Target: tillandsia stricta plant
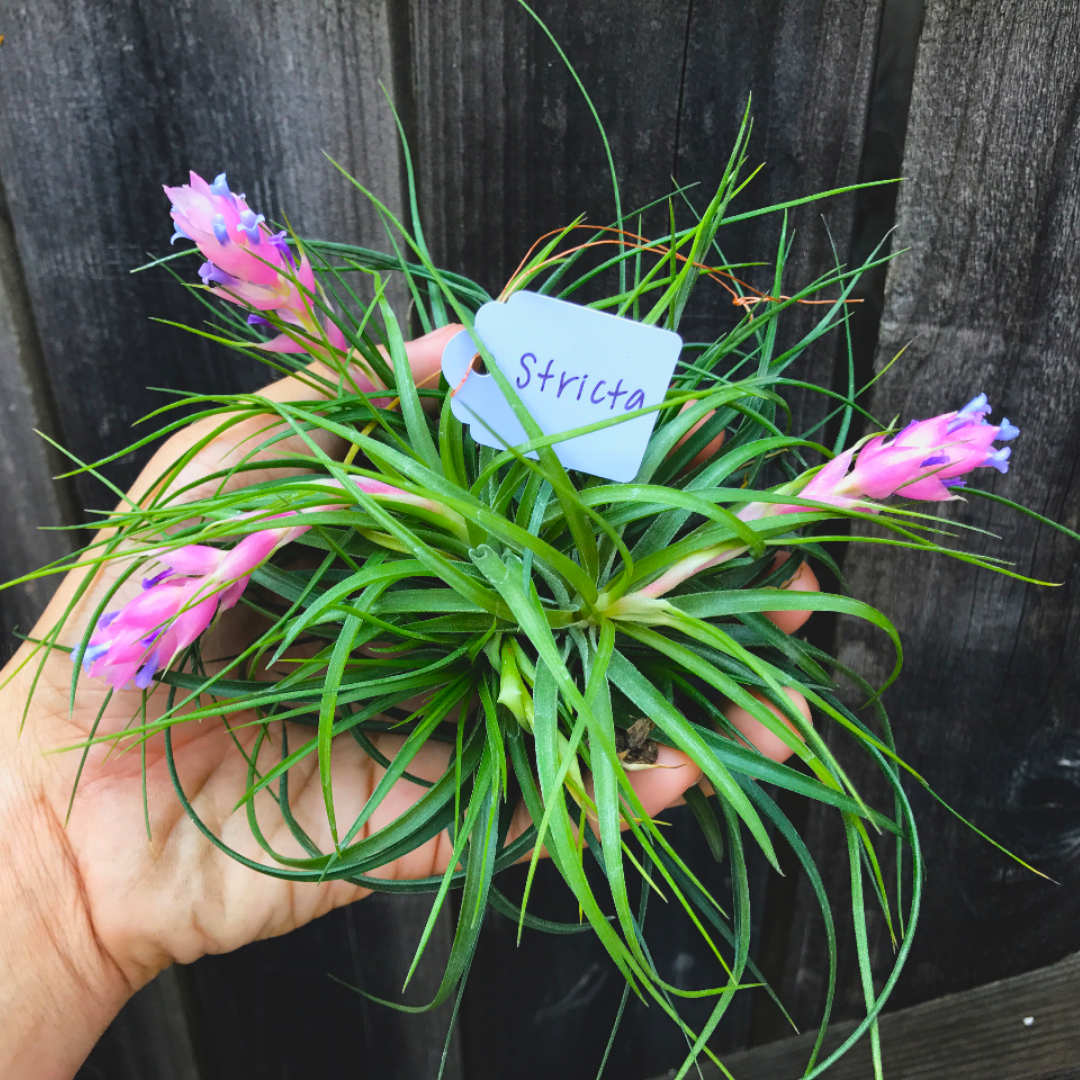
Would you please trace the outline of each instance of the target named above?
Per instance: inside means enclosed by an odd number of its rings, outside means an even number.
[[[538,241],[498,297],[431,261],[413,197],[407,224],[352,178],[388,226],[392,254],[272,229],[221,176],[166,189],[181,251],[151,265],[201,258],[195,293],[213,315],[202,335],[291,373],[312,393],[298,401],[248,394],[179,398],[155,416],[186,408],[163,432],[208,420],[217,438],[254,419],[262,425],[238,459],[192,486],[182,472],[208,439],[189,449],[143,497],[124,503],[75,562],[93,568],[120,566],[73,654],[72,677],[143,689],[144,708],[126,731],[88,737],[130,748],[163,739],[177,797],[211,842],[257,871],[300,883],[341,879],[384,891],[430,891],[435,899],[414,967],[451,889],[464,891],[448,967],[432,1006],[461,991],[488,907],[538,931],[595,931],[633,993],[663,1009],[687,1036],[686,1076],[740,989],[764,983],[750,956],[749,844],[778,871],[777,844],[789,847],[814,888],[828,944],[828,1003],[805,1075],[816,1076],[867,1031],[880,1073],[875,1021],[905,962],[920,906],[923,866],[904,776],[925,783],[898,758],[879,692],[813,644],[782,631],[787,612],[828,611],[866,620],[883,631],[901,661],[898,635],[886,616],[850,595],[786,590],[809,557],[843,581],[829,543],[874,538],[851,521],[872,522],[880,539],[1012,574],[1006,564],[941,545],[951,526],[915,503],[950,501],[981,467],[1007,472],[1014,425],[992,422],[984,394],[930,419],[880,427],[859,403],[853,372],[843,393],[789,377],[790,364],[831,330],[844,331],[857,278],[882,258],[789,286],[787,209],[808,199],[733,215],[729,204],[745,183],[748,120],[708,205],[681,188],[672,197],[693,220],[649,239],[624,216],[586,234],[578,221]],[[686,342],[664,399],[568,432],[543,432],[473,326],[478,308],[528,290],[677,332],[691,297],[701,285],[734,302],[738,320],[715,341]],[[851,866],[850,905],[867,1016],[837,1051],[819,1061],[838,971],[834,911],[810,852],[771,793],[781,788],[838,813]],[[528,437],[521,445],[482,447],[452,411],[457,386],[410,369],[403,324],[386,297],[395,275],[423,331],[460,324]],[[237,803],[268,860],[247,860],[200,821],[175,765],[173,730],[202,722],[252,725],[258,732]],[[730,867],[731,896],[714,897],[641,803],[630,779],[635,769],[658,767],[661,746],[687,753],[705,777],[685,798],[714,855]],[[715,960],[715,984],[687,989],[661,978],[646,946],[646,903],[653,892],[684,908]],[[634,480],[614,484],[562,466],[560,443],[644,416],[656,421]],[[746,286],[723,257],[724,225],[775,212],[780,236],[768,291]],[[529,884],[541,851],[549,855],[580,907],[581,925],[556,924],[528,910]],[[385,768],[359,813],[343,820],[334,796],[341,747],[353,742]],[[292,813],[289,772],[315,759],[331,844],[321,850]],[[445,874],[412,882],[383,879],[379,867],[446,831],[453,851]],[[838,738],[873,761],[893,796],[890,806],[869,806],[836,754]],[[246,649],[225,657],[209,651],[207,633],[226,609],[243,604],[257,626]],[[878,904],[897,946],[891,972],[871,972],[865,907]],[[794,433],[786,396],[811,390],[832,404],[812,430]],[[295,842],[289,851],[272,847],[254,805],[268,791]],[[392,823],[373,830],[371,821],[396,783],[414,783],[420,794]],[[409,766],[430,742],[448,744],[446,772],[434,781],[413,775]],[[499,889],[498,872],[526,858],[530,864],[523,900],[514,902]],[[779,328],[808,302],[819,318],[782,350]],[[679,999],[712,999],[708,1021],[693,1029],[680,1017]],[[388,731],[404,737],[391,760],[375,744]],[[845,680],[865,699],[865,711],[854,710],[840,692]],[[872,433],[848,446],[854,424],[866,421]],[[57,649],[62,620],[36,651]],[[521,800],[529,824],[510,832]],[[149,721],[145,698],[166,699]]]

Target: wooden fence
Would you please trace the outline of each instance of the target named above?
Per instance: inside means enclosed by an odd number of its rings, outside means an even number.
[[[382,245],[375,216],[323,158],[323,150],[400,208],[404,166],[380,82],[396,102],[416,155],[425,226],[437,260],[494,287],[504,281],[534,237],[587,211],[594,222],[612,215],[602,152],[590,116],[551,45],[514,0],[0,0],[0,372],[0,578],[12,577],[66,551],[67,535],[35,526],[75,524],[109,499],[92,481],[52,482],[61,458],[32,433],[42,429],[86,461],[128,442],[130,424],[163,399],[146,387],[231,391],[257,386],[259,371],[149,318],[195,319],[185,294],[163,275],[127,272],[166,246],[169,230],[160,184],[223,171],[269,214],[284,212],[302,233]],[[796,214],[799,279],[866,252],[890,230],[907,255],[864,283],[855,333],[860,372],[870,374],[910,341],[905,358],[872,393],[877,415],[924,415],[983,390],[1023,430],[1010,476],[989,486],[1077,529],[1080,516],[1080,7],[1045,0],[534,0],[586,83],[607,126],[628,206],[720,172],[749,94],[756,123],[750,156],[767,164],[747,197],[758,206],[856,180],[903,174],[907,182]],[[888,697],[901,752],[954,805],[1061,884],[1024,874],[916,791],[930,875],[921,927],[885,1033],[889,1076],[1080,1078],[1073,1029],[1080,1003],[1075,966],[1029,975],[1080,950],[1080,593],[1076,543],[986,501],[947,512],[991,532],[970,541],[977,551],[1016,558],[1020,572],[1065,584],[1036,589],[954,563],[853,548],[844,566],[854,591],[893,616],[907,644],[907,672]],[[424,919],[424,901],[375,898],[287,937],[165,974],[128,1006],[79,1075],[115,1079],[238,1080],[311,1076],[434,1077],[448,1021],[446,1010],[410,1018],[368,1004],[329,981],[329,973],[378,993],[394,994]],[[617,1005],[620,980],[592,939],[530,936],[516,949],[513,926],[495,918],[483,937],[444,1075],[471,1080],[594,1077]],[[821,1008],[823,947],[805,884],[761,873],[756,952],[801,1024]],[[680,1060],[683,1039],[656,1010],[631,1009],[605,1075],[644,1080]],[[784,1034],[768,1002],[748,996],[728,1017],[719,1045],[734,1052]],[[661,970],[692,983],[703,958],[677,918],[659,912],[653,930]],[[882,644],[843,619],[827,628],[844,660],[870,676],[881,675]],[[739,1054],[737,1076],[797,1076],[799,1068],[786,1045]],[[831,861],[827,822],[803,811],[804,827],[830,887],[843,893],[847,865]],[[27,627],[47,596],[44,587],[0,594],[0,628]],[[776,241],[775,222],[728,235],[729,251],[764,259]],[[862,1008],[849,939],[837,1019]],[[1021,1024],[1025,1001],[1049,1009],[1044,986],[1056,987],[1054,1024]],[[567,901],[547,874],[537,902],[554,913]],[[837,354],[820,348],[803,363],[828,380]],[[922,1047],[940,1046],[944,1071],[928,1071]],[[878,926],[871,947],[884,963],[892,946]],[[110,474],[126,483],[140,463],[128,460]],[[689,846],[692,834],[676,812],[673,831]],[[432,952],[448,950],[449,923]]]

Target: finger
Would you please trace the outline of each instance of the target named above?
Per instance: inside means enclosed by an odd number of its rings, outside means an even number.
[[[772,760],[778,762],[786,761],[794,752],[781,738],[743,707],[728,702],[723,710],[725,717],[747,743]],[[752,691],[751,695],[759,701],[801,740],[802,736],[793,723],[776,705],[768,701],[760,691]],[[786,686],[783,690],[808,723],[812,726],[810,709],[804,695]]]
[[[688,469],[692,468],[709,460],[718,453],[723,444],[726,434],[725,430],[716,435],[691,461],[686,467]],[[672,452],[678,449],[687,441],[704,425],[712,419],[714,412],[710,412],[693,425],[687,433],[678,440]],[[680,409],[680,413],[693,406],[697,402],[689,401]]]
[[[645,813],[651,817],[680,802],[685,791],[701,777],[701,770],[683,753],[661,745],[656,767],[629,773],[629,778]],[[360,812],[386,772],[351,740],[338,740],[332,765],[334,795],[339,823],[351,819]],[[329,850],[332,845],[315,755],[301,759],[290,773],[290,805],[293,815],[321,850]],[[370,872],[370,876],[393,880],[417,879],[444,873],[454,855],[450,834],[446,830],[399,858]],[[354,840],[366,839],[395,822],[423,796],[426,789],[404,778],[391,787]],[[452,762],[452,748],[448,743],[429,741],[420,748],[407,767],[409,775],[431,783],[438,782]],[[316,906],[307,912],[304,920],[369,893],[368,889],[350,889],[339,886],[319,889],[320,898],[308,897]],[[207,817],[230,819],[236,778],[228,785],[215,778],[215,789],[222,793],[222,803],[204,807]],[[265,830],[275,848],[288,851],[294,845],[283,823],[273,821],[273,806],[264,806],[269,816]],[[371,735],[372,742],[387,759],[393,760],[404,745],[405,737],[388,733]],[[507,843],[512,843],[534,823],[523,803],[519,803],[508,832]],[[239,827],[233,839],[244,851],[250,847],[250,840]],[[196,791],[198,776],[187,775],[185,787]],[[268,747],[267,762],[276,761],[274,747]],[[189,774],[192,766],[185,761],[184,768]],[[236,768],[247,768],[243,760]]]
[[[209,497],[219,490],[232,490],[292,473],[301,474],[306,470],[273,468],[246,470],[235,474],[224,485],[218,480],[203,480],[248,461],[271,460],[294,455],[311,455],[308,438],[332,457],[342,457],[345,442],[323,431],[286,435],[259,451],[253,448],[287,430],[287,426],[272,415],[260,415],[229,423],[227,417],[219,416],[202,419],[174,434],[157,450],[128,493],[128,498],[136,504],[161,491],[165,476],[178,501],[187,502]],[[437,377],[443,346],[461,327],[449,324],[406,344],[406,351],[417,382]],[[330,393],[324,385],[296,374],[277,381],[259,391],[259,395],[275,402],[319,401]],[[121,568],[115,563],[106,564],[70,619],[65,645],[79,640],[85,616],[93,610]],[[84,572],[78,571],[65,577],[38,624],[38,628],[54,627],[72,599]],[[332,385],[338,377],[320,361],[315,361],[304,370],[325,380]],[[174,475],[170,474],[176,463],[211,435],[216,437],[194,453]],[[119,509],[130,509],[126,502]]]
[[[657,761],[653,767],[628,771],[628,778],[646,815],[652,818],[665,809],[682,804],[685,791],[701,779],[702,771],[685,753],[659,744]],[[507,835],[507,844],[520,837],[534,822],[524,802],[518,804]],[[591,779],[587,783],[587,792],[591,798],[593,794]],[[619,827],[624,831],[630,827],[624,819]],[[519,861],[529,861],[531,852],[523,856]],[[548,857],[546,846],[541,852],[541,857]]]
[[[765,611],[764,616],[785,633],[792,634],[801,628],[807,621],[812,613],[808,610]],[[795,573],[781,588],[793,592],[820,592],[820,585],[816,576],[805,560],[798,568]],[[779,552],[770,569],[775,570],[790,558],[790,552]]]
[[[746,742],[773,760],[781,762],[791,756],[793,750],[744,708],[727,702],[723,710],[726,717],[738,730]],[[767,611],[763,614],[785,633],[793,633],[802,627],[809,618],[812,611]],[[821,589],[815,574],[804,560],[793,576],[783,587],[798,592],[815,592]],[[796,691],[785,688],[786,692],[807,721],[812,724],[809,707],[804,696]],[[757,692],[750,692],[794,732],[799,734],[789,719]],[[770,569],[774,571],[790,558],[791,552],[778,552]],[[707,795],[714,790],[706,779],[700,785]]]
[[[658,757],[655,765],[647,769],[629,772],[629,779],[646,815],[653,817],[669,807],[683,805],[685,791],[701,780],[702,771],[687,754],[670,747],[658,745]]]
[[[433,389],[437,387],[441,368],[442,353],[446,343],[462,329],[461,324],[449,324],[406,344],[410,367],[416,384],[420,388]],[[433,399],[424,399],[424,403],[428,404]]]

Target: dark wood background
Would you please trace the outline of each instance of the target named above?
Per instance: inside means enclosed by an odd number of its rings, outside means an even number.
[[[67,535],[36,526],[76,524],[109,499],[91,482],[52,482],[61,459],[32,433],[42,429],[85,460],[123,446],[133,422],[162,399],[147,387],[232,391],[258,385],[259,371],[149,318],[197,319],[183,292],[163,275],[127,272],[166,245],[170,230],[160,184],[223,171],[267,214],[286,213],[302,233],[382,245],[374,215],[323,159],[325,150],[400,208],[404,171],[380,80],[397,103],[416,153],[425,226],[437,260],[497,289],[535,236],[585,211],[597,223],[613,213],[601,147],[586,109],[550,44],[513,0],[174,0],[0,0],[0,453],[0,578],[15,576],[66,550]],[[663,194],[671,183],[715,180],[750,94],[756,123],[750,157],[767,165],[745,198],[758,206],[856,180],[905,175],[905,185],[834,201],[797,215],[796,276],[804,280],[831,263],[830,237],[844,258],[859,258],[892,229],[908,255],[864,283],[855,331],[859,369],[867,375],[910,341],[907,357],[873,393],[878,415],[927,415],[984,390],[1023,430],[1012,471],[988,486],[1078,529],[1080,444],[1080,8],[1047,0],[535,0],[592,94],[610,134],[627,207]],[[949,513],[998,534],[972,543],[1062,587],[1033,588],[956,564],[853,548],[844,566],[856,592],[892,615],[907,641],[907,671],[888,697],[901,752],[958,807],[1061,883],[1024,875],[926,798],[916,798],[930,870],[922,927],[894,1003],[906,1007],[1048,966],[1080,948],[1080,671],[1077,545],[989,503],[974,501]],[[394,993],[425,915],[425,902],[375,898],[287,937],[167,973],[129,1004],[82,1071],[86,1079],[255,1080],[331,1075],[423,1080],[436,1074],[448,1021],[446,1010],[414,1018],[371,1006],[329,980],[329,973],[378,993]],[[445,1075],[472,1080],[594,1077],[622,988],[593,939],[527,936],[517,949],[512,926],[494,916],[483,938]],[[755,950],[801,1024],[821,1007],[823,945],[804,885],[759,872]],[[607,1075],[644,1080],[679,1061],[683,1041],[656,1010],[630,1010]],[[652,913],[657,960],[669,977],[693,984],[700,957],[692,933],[672,912]],[[719,1044],[733,1052],[784,1033],[769,1004],[747,995],[726,1021]],[[826,631],[845,660],[874,677],[884,661],[881,644],[842,620]],[[721,234],[729,258],[768,258],[778,235],[775,221]],[[29,627],[48,589],[0,593],[5,656],[15,627]],[[847,867],[831,861],[829,824],[811,812],[804,825],[831,887],[842,896]],[[839,1019],[857,1016],[861,997],[845,937]],[[817,379],[832,379],[837,352],[828,346],[801,361]],[[1055,1042],[1038,1077],[1080,1076]],[[566,913],[558,882],[543,876],[540,910]],[[693,316],[703,332],[731,317],[719,299]],[[960,1010],[970,1026],[995,1022],[992,1009]],[[673,828],[689,849],[693,829],[676,811]],[[872,946],[884,966],[891,946],[878,927]],[[122,484],[139,468],[134,459],[113,469]],[[433,988],[434,963],[412,1001]]]

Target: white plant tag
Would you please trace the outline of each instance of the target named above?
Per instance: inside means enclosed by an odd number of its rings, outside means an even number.
[[[506,303],[490,302],[478,309],[475,331],[546,436],[565,432],[662,402],[682,347],[682,338],[676,333],[531,292],[518,291]],[[528,441],[528,437],[492,375],[469,369],[478,349],[465,329],[446,343],[441,368],[451,388],[457,388],[452,400],[452,414],[469,428],[476,443],[502,450]],[[563,466],[619,482],[628,482],[636,476],[658,415],[655,411],[553,445]]]

